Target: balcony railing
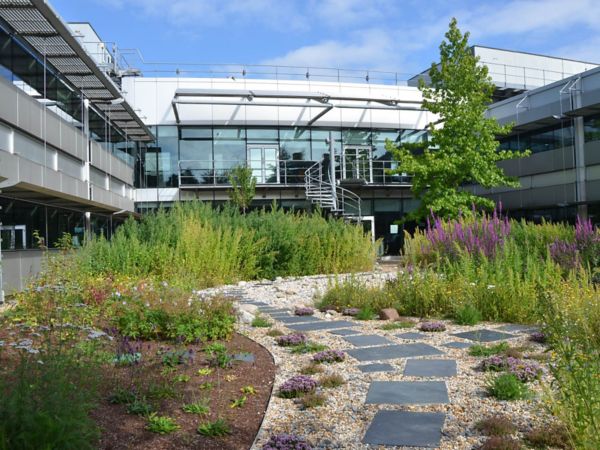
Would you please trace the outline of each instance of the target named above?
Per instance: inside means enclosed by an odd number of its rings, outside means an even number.
[[[221,160],[179,160],[179,186],[183,188],[190,188],[224,186],[230,186],[229,177],[233,169],[241,165],[250,168],[259,186],[305,186],[305,171],[316,163],[316,161],[294,160],[267,160],[259,161]],[[390,160],[369,160],[340,161],[336,157],[336,181],[341,184],[348,183],[368,185],[410,185],[410,178],[405,174],[390,174],[389,171],[397,168],[397,162]],[[325,171],[323,175],[329,179],[329,172]]]

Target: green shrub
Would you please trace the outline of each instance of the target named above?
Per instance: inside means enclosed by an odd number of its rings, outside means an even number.
[[[142,397],[143,398],[135,398],[132,402],[127,404],[127,412],[130,414],[144,416],[148,416],[154,412],[154,407],[146,399]]]
[[[335,388],[344,385],[346,381],[341,375],[337,374],[331,374],[322,376],[318,379],[318,383],[321,387],[326,388]]]
[[[479,450],[519,450],[523,449],[523,445],[518,441],[514,439],[508,437],[500,436],[492,436],[483,443]]]
[[[301,406],[305,409],[323,406],[327,400],[327,396],[321,393],[312,392],[304,395],[300,398],[300,402]]]
[[[411,328],[415,326],[415,323],[408,321],[395,321],[397,322],[392,322],[386,323],[380,327],[379,328],[385,331],[391,331],[400,329]]]
[[[501,342],[493,345],[489,345],[475,344],[469,348],[469,354],[472,356],[476,356],[485,357],[494,355],[502,353],[509,349],[509,344],[505,342]]]
[[[515,375],[506,373],[497,376],[488,382],[487,389],[488,394],[500,400],[520,400],[528,398],[530,395],[529,391],[526,385],[518,379]]]
[[[513,422],[506,417],[502,416],[493,416],[482,420],[476,423],[475,428],[483,434],[487,436],[505,436],[513,434],[517,431],[517,427],[515,426]]]
[[[573,449],[574,447],[566,427],[555,423],[547,427],[537,428],[525,433],[524,440],[531,448],[543,450],[548,448]]]
[[[291,353],[295,354],[299,354],[314,353],[324,350],[328,348],[327,346],[322,344],[311,342],[300,344],[295,346],[291,346],[290,349]]]
[[[454,318],[455,322],[460,325],[475,325],[480,322],[482,318],[481,314],[477,308],[470,304],[466,304],[455,311]]]
[[[260,314],[257,314],[254,318],[251,323],[251,326],[257,328],[268,328],[272,326],[272,322],[270,322],[267,318]]]
[[[217,367],[225,369],[230,368],[233,362],[233,358],[228,352],[226,346],[220,343],[213,343],[205,348],[205,352],[207,356],[207,361],[210,367]]]
[[[203,415],[208,415],[210,412],[210,408],[207,400],[203,401],[200,401],[188,404],[186,404],[182,407],[183,411],[190,414]]]
[[[147,422],[146,429],[154,433],[161,434],[169,434],[179,429],[181,426],[177,425],[174,419],[167,416],[159,416],[155,413],[151,413],[147,418]]]
[[[229,426],[224,419],[219,418],[213,422],[206,422],[199,425],[197,430],[199,434],[209,437],[221,437],[226,435],[231,434],[231,430]]]

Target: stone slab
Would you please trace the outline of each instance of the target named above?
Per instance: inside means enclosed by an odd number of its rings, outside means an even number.
[[[360,365],[356,367],[364,373],[383,372],[390,372],[395,370],[395,369],[392,365],[385,363],[372,363],[374,364]]]
[[[474,345],[472,343],[460,342],[450,342],[442,345],[449,348],[458,349],[464,349],[469,348]]]
[[[383,410],[377,412],[366,433],[362,441],[365,444],[389,446],[414,447],[436,448],[440,445],[445,417],[444,413],[400,411],[391,411]]]
[[[361,333],[357,330],[347,329],[339,329],[335,330],[332,330],[328,332],[335,335],[344,336],[353,335],[357,335]]]
[[[389,340],[382,336],[376,335],[359,335],[353,336],[346,337],[343,339],[356,347],[361,347],[383,345],[390,345],[395,344]]]
[[[361,348],[346,350],[346,353],[359,361],[370,361],[385,360],[412,357],[439,355],[443,354],[443,352],[429,345],[421,343],[410,343],[408,344],[402,344],[386,346],[370,347]]]
[[[238,354],[233,355],[233,360],[236,361],[250,363],[254,363],[256,359],[253,353],[240,353]]]
[[[400,334],[394,335],[397,337],[402,339],[417,340],[423,339],[426,337],[423,333],[411,332],[406,332]]]
[[[446,384],[442,381],[374,381],[370,384],[365,403],[368,404],[386,404],[409,405],[438,404],[447,404],[449,401]]]
[[[497,328],[497,330],[505,331],[509,332],[526,333],[531,333],[537,331],[539,331],[539,328],[534,326],[527,325],[513,324],[509,324]]]
[[[341,328],[353,327],[357,326],[356,324],[351,322],[342,320],[338,321],[328,321],[320,320],[322,321],[311,323],[307,323],[293,324],[286,326],[289,328],[298,331],[314,331]]]
[[[453,336],[480,342],[490,342],[502,340],[518,337],[512,334],[486,329],[471,331],[453,334]]]
[[[277,320],[285,324],[295,324],[306,323],[323,322],[323,320],[316,317],[310,316],[288,316],[286,317],[283,316],[279,317],[273,317]]]
[[[425,377],[452,377],[457,375],[457,364],[455,360],[445,359],[407,359],[404,371],[404,376]]]

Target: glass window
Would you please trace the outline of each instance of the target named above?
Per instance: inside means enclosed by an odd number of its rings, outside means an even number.
[[[178,134],[178,130],[176,126],[158,126],[157,146],[156,151],[158,153],[157,157],[158,181],[159,187],[177,187],[178,183],[178,170],[177,166],[179,157],[178,145],[179,143]]]
[[[407,129],[402,131],[400,139],[402,143],[422,143],[427,142],[427,130],[413,130]]]
[[[600,140],[600,116],[594,116],[584,119],[584,134],[586,142]]]
[[[181,140],[180,143],[180,160],[201,160],[205,161],[208,160],[212,160],[212,140]]]
[[[212,139],[212,129],[209,127],[181,127],[180,130],[180,135],[181,139]]]
[[[214,128],[213,135],[215,140],[230,139],[235,139],[233,140],[241,139],[245,139],[246,136],[244,128],[228,127],[230,128]]]
[[[310,133],[309,129],[296,127],[297,128],[284,128],[280,129],[280,159],[285,160],[303,161],[304,160],[311,160],[311,152]]]
[[[344,130],[342,133],[342,138],[345,145],[352,145],[371,146],[371,130],[354,130]]]
[[[330,130],[318,129],[314,129],[311,131],[312,147],[312,161],[318,161],[323,160],[325,154],[329,154],[329,146],[328,142]],[[337,130],[331,130],[334,141],[334,147],[336,155],[341,154],[341,131]]]
[[[279,137],[278,129],[256,128],[247,128],[247,138],[250,142],[250,140],[263,142],[267,142],[278,141]]]

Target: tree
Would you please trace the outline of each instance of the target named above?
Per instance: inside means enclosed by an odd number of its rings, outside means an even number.
[[[487,188],[501,186],[520,187],[518,179],[507,176],[497,163],[504,160],[527,156],[529,152],[499,150],[497,136],[509,134],[513,124],[500,125],[495,118],[485,117],[487,106],[491,103],[494,87],[485,65],[478,65],[479,58],[474,56],[468,44],[469,33],[462,34],[454,17],[440,46],[440,64],[433,63],[429,71],[430,84],[426,85],[421,78],[419,85],[423,98],[423,108],[438,116],[438,121],[428,124],[429,138],[426,144],[408,144],[397,147],[388,141],[386,147],[400,163],[395,173],[409,173],[412,177],[412,190],[416,198],[421,200],[420,208],[409,216],[419,220],[431,212],[443,217],[455,217],[460,214],[469,214],[472,208],[489,209],[494,208],[494,202],[490,199],[474,195],[467,186],[477,184]]]
[[[229,181],[232,187],[232,188],[229,192],[229,196],[232,203],[241,208],[245,215],[247,209],[250,205],[255,195],[256,181],[252,174],[252,171],[249,167],[239,166],[233,169],[229,175]]]

